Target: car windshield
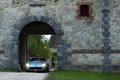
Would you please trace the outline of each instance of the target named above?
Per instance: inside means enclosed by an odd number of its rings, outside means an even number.
[[[29,61],[46,61],[46,59],[44,58],[33,58]]]

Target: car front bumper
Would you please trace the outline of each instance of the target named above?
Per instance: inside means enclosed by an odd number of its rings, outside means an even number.
[[[29,67],[27,68],[26,66],[26,71],[46,71],[47,69],[47,67]]]

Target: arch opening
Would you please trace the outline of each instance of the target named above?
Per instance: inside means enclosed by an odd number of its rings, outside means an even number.
[[[20,30],[19,39],[19,62],[20,66],[23,71],[25,70],[25,64],[29,59],[31,57],[42,57],[40,56],[30,56],[29,51],[29,36],[32,35],[42,35],[40,36],[45,35],[56,35],[56,34],[52,27],[46,23],[39,21],[35,21],[30,23],[29,23],[23,27],[21,31]],[[50,58],[52,59],[49,59],[49,64],[50,66],[48,67],[53,67],[53,63],[54,61],[53,60],[54,55],[52,54],[51,56],[53,55],[53,57]],[[58,52],[54,52],[52,53],[57,53]],[[45,46],[44,48],[46,48]]]
[[[72,54],[72,52],[68,51],[67,52],[67,48],[71,48],[71,44],[67,43],[67,41],[65,40],[63,40],[64,32],[62,29],[60,24],[56,24],[55,19],[54,17],[50,17],[49,19],[49,17],[41,16],[31,16],[23,18],[22,18],[19,24],[15,24],[14,26],[15,30],[10,34],[13,36],[13,39],[8,42],[10,43],[4,44],[4,47],[8,50],[5,52],[5,56],[9,57],[9,59],[5,61],[6,68],[11,69],[17,69],[21,70],[21,66],[24,71],[24,64],[23,64],[27,58],[28,57],[25,57],[28,52],[28,44],[27,46],[28,42],[28,35],[32,34],[34,35],[41,34],[39,35],[46,34],[44,35],[51,34],[56,34],[57,42],[56,41],[57,51],[57,66],[56,70],[70,70],[70,67],[72,67],[71,62],[72,61],[68,60],[68,56],[71,56]]]

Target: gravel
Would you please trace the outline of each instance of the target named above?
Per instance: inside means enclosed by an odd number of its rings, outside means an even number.
[[[44,80],[44,78],[49,74],[47,73],[43,73],[29,72],[0,72],[0,80]]]

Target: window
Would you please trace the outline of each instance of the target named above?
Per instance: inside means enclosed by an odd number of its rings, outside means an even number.
[[[89,5],[81,5],[81,11],[80,9],[81,13],[80,11],[81,16],[86,17],[84,16],[89,17]]]
[[[93,3],[91,2],[77,2],[78,9],[76,10],[77,14],[77,17],[75,18],[80,19],[93,19],[92,12],[93,14],[93,10],[92,7]]]

